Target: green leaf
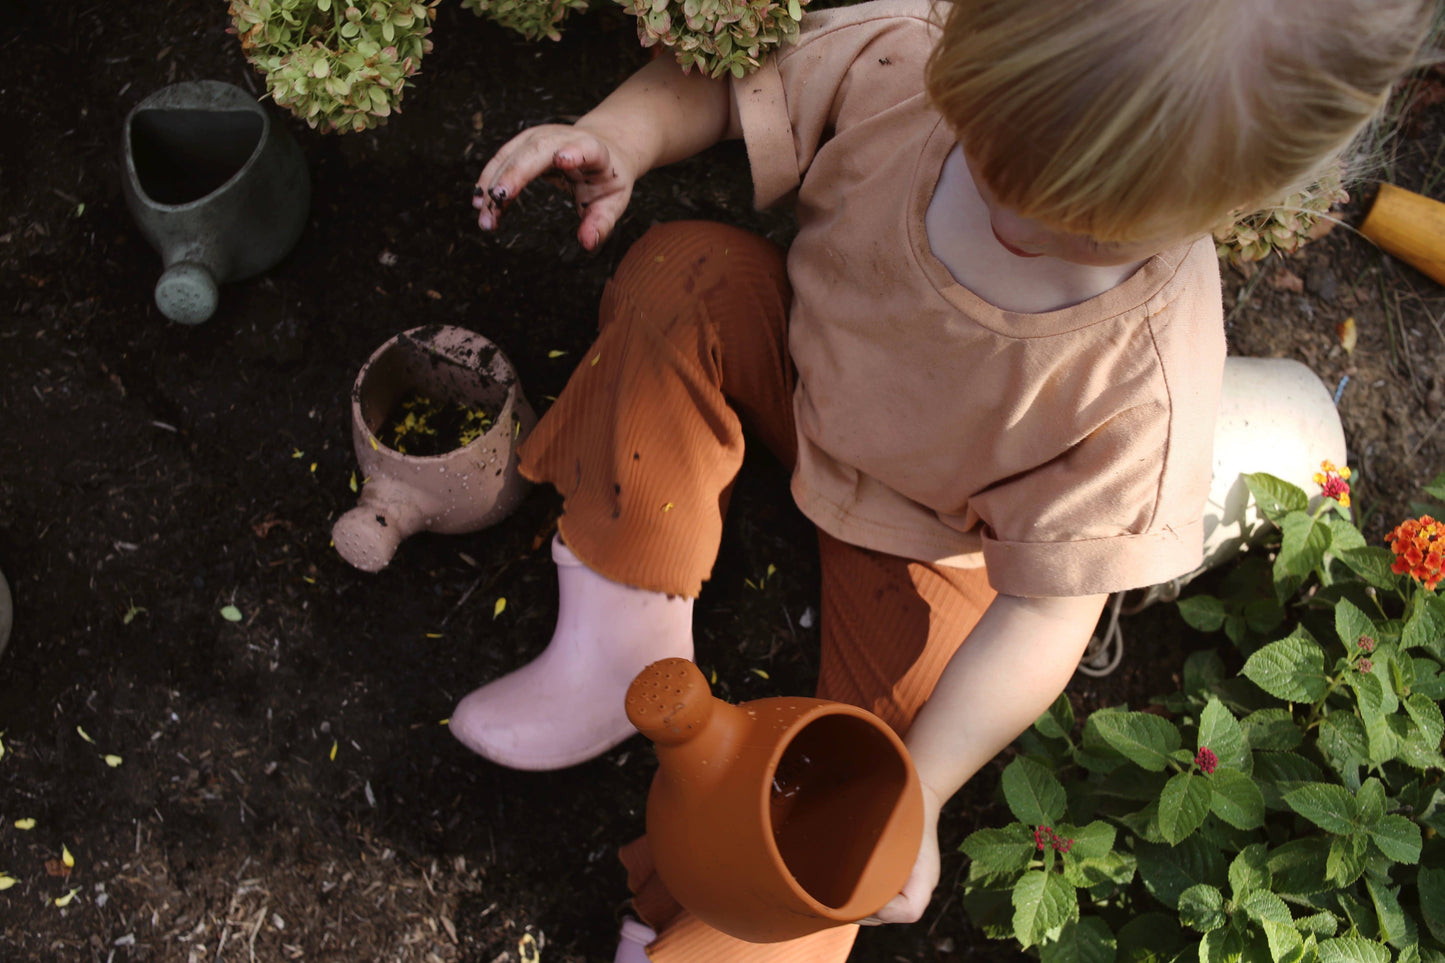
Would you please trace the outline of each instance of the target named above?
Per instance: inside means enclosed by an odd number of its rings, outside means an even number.
[[[1274,577],[1278,597],[1282,599],[1288,596],[1302,580],[1322,564],[1324,556],[1330,545],[1328,526],[1304,511],[1290,512],[1279,522],[1282,532],[1282,543],[1274,564]],[[1288,591],[1281,591],[1281,586],[1289,586]]]
[[[1152,771],[1164,771],[1169,764],[1171,754],[1182,746],[1182,737],[1178,729],[1169,721],[1149,713],[1129,711],[1094,712],[1085,724],[1092,726],[1108,745],[1142,768]]]
[[[1100,819],[1082,827],[1060,827],[1060,832],[1067,837],[1071,837],[1075,840],[1068,855],[1081,860],[1102,859],[1112,851],[1115,842],[1117,831],[1113,825]]]
[[[1403,815],[1386,814],[1365,829],[1369,838],[1384,856],[1395,862],[1413,865],[1418,861],[1422,848],[1422,835],[1420,827]]]
[[[1181,923],[1203,934],[1219,928],[1228,921],[1224,912],[1224,897],[1218,889],[1206,884],[1199,884],[1189,888],[1180,895],[1178,910]]]
[[[1325,910],[1311,915],[1299,918],[1295,922],[1296,927],[1300,932],[1326,938],[1333,936],[1339,930],[1339,918],[1332,913]]]
[[[1246,473],[1241,476],[1249,489],[1261,514],[1277,524],[1289,511],[1305,511],[1308,507],[1308,497],[1303,490],[1294,485],[1268,473]]]
[[[1133,881],[1137,867],[1137,858],[1129,851],[1111,851],[1098,858],[1075,859],[1073,849],[1063,860],[1064,877],[1077,888],[1088,889],[1107,882],[1111,890],[1129,885]]]
[[[1328,837],[1313,836],[1291,840],[1270,851],[1268,863],[1272,876],[1272,889],[1277,893],[1298,897],[1307,897],[1333,888],[1326,882],[1326,869],[1330,844]]]
[[[1049,931],[1060,927],[1067,921],[1077,917],[1078,909],[1075,889],[1056,874],[1040,870],[1027,872],[1016,884],[1012,894],[1014,937],[1026,948],[1040,942]]]
[[[1376,638],[1378,631],[1369,617],[1350,601],[1343,599],[1335,605],[1335,628],[1341,643],[1350,651],[1354,650],[1357,642],[1363,637]]]
[[[1231,893],[1236,900],[1255,890],[1269,890],[1272,878],[1267,861],[1267,846],[1263,843],[1252,843],[1239,852],[1230,864],[1228,874]]]
[[[1401,947],[1407,938],[1409,927],[1406,921],[1405,913],[1399,901],[1399,887],[1390,888],[1378,883],[1367,876],[1364,883],[1375,910],[1379,927],[1379,938],[1385,942],[1397,947]]]
[[[1188,771],[1173,775],[1166,784],[1159,800],[1159,825],[1165,840],[1172,845],[1178,843],[1201,826],[1210,809],[1212,790],[1208,777],[1196,772]]]
[[[1435,940],[1445,944],[1445,868],[1420,867],[1416,880],[1422,919]]]
[[[1225,624],[1226,610],[1223,601],[1215,597],[1207,595],[1198,595],[1180,599],[1177,603],[1180,615],[1188,625],[1198,631],[1208,633],[1217,631]]]
[[[979,871],[990,876],[1011,876],[1027,869],[1036,849],[1032,829],[1019,822],[1002,828],[985,828],[971,833],[960,846],[960,850],[970,858]]]
[[[1211,697],[1200,715],[1197,748],[1207,747],[1214,752],[1220,765],[1244,770],[1250,765],[1249,749],[1239,722],[1230,711],[1217,698]]]
[[[1368,585],[1379,590],[1390,591],[1397,585],[1398,577],[1392,572],[1393,554],[1387,549],[1376,546],[1368,546],[1361,548],[1349,548],[1338,551],[1336,556]]]
[[[1256,750],[1288,751],[1296,748],[1304,742],[1304,735],[1289,710],[1281,707],[1272,707],[1254,711],[1240,720],[1241,730],[1249,747]]]
[[[1182,931],[1174,915],[1157,912],[1149,912],[1133,917],[1119,929],[1117,936],[1118,946],[1117,963],[1160,963],[1175,959],[1175,954],[1183,949],[1190,937]]]
[[[1303,702],[1312,703],[1323,697],[1329,686],[1324,674],[1324,653],[1302,627],[1290,636],[1264,646],[1249,657],[1240,673],[1269,694],[1288,702]]]
[[[1271,959],[1280,963],[1296,963],[1304,959],[1304,939],[1292,923],[1283,923],[1272,920],[1264,920],[1259,923],[1265,935]]]
[[[1265,812],[1264,797],[1254,779],[1236,769],[1220,768],[1209,778],[1212,784],[1212,791],[1209,802],[1210,811],[1236,829],[1251,830],[1264,826]]]
[[[1368,841],[1364,834],[1347,836],[1335,836],[1331,838],[1330,848],[1326,863],[1326,879],[1341,888],[1348,887],[1363,874],[1367,863]]]
[[[1056,739],[1067,739],[1072,731],[1075,723],[1075,717],[1071,703],[1066,693],[1061,693],[1047,710],[1034,724],[1034,728],[1045,737]]]
[[[1147,890],[1166,907],[1176,908],[1180,894],[1192,885],[1206,883],[1218,887],[1227,884],[1227,869],[1224,856],[1218,845],[1204,840],[1201,835],[1195,835],[1172,847],[1154,843],[1137,843],[1136,848],[1140,876]]]
[[[1385,946],[1379,943],[1357,937],[1343,937],[1324,940],[1319,945],[1317,950],[1320,963],[1390,963],[1391,954]]]
[[[1360,825],[1368,827],[1384,815],[1385,805],[1385,791],[1382,783],[1377,778],[1371,777],[1364,781],[1355,793],[1356,805]]]
[[[1057,940],[1043,944],[1040,949],[1041,963],[1114,963],[1116,956],[1116,940],[1106,923],[1098,917],[1088,916],[1076,922],[1069,922],[1065,924]]]
[[[1436,702],[1419,694],[1412,694],[1403,701],[1406,712],[1419,730],[1423,743],[1438,745],[1445,736],[1445,716]]]
[[[1440,664],[1430,657],[1415,657],[1410,659],[1414,677],[1410,685],[1412,694],[1417,694],[1437,702],[1445,698],[1445,674],[1442,674]]]
[[[1201,698],[1207,698],[1215,685],[1223,681],[1228,674],[1220,654],[1212,649],[1194,651],[1186,657],[1182,674],[1182,689],[1185,694]]]
[[[1267,809],[1279,811],[1288,809],[1281,795],[1301,783],[1323,780],[1324,772],[1311,761],[1302,756],[1293,753],[1273,752],[1256,753],[1254,775],[1257,787],[1261,789]]]
[[[1364,723],[1354,714],[1346,712],[1334,712],[1325,718],[1318,729],[1317,746],[1334,769],[1342,775],[1365,764],[1370,755],[1370,746]]]
[[[1282,794],[1284,801],[1294,811],[1328,832],[1340,835],[1347,835],[1353,832],[1358,814],[1355,799],[1345,787],[1329,783],[1310,782]]]
[[[1211,931],[1200,941],[1198,958],[1201,963],[1244,963],[1246,949],[1243,937],[1237,930],[1231,928]]]
[[[1236,895],[1236,901],[1250,918],[1260,922],[1269,921],[1293,925],[1293,917],[1287,905],[1277,894],[1264,890],[1260,890],[1241,896]]]
[[[1053,772],[1034,760],[1020,756],[1011,761],[1002,773],[1001,784],[1006,801],[1015,818],[1029,826],[1050,825],[1058,820],[1064,815],[1066,799],[1064,788]]]
[[[1401,649],[1423,648],[1441,658],[1445,658],[1445,607],[1440,604],[1442,600],[1438,597],[1432,598],[1423,594],[1418,597],[1413,613],[1411,612],[1402,631],[1401,642]]]

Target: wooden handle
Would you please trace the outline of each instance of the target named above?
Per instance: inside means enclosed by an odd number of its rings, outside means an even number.
[[[1382,184],[1375,202],[1360,228],[1361,233],[1388,253],[1408,263],[1441,284],[1445,284],[1445,204],[1425,196],[1388,184]]]

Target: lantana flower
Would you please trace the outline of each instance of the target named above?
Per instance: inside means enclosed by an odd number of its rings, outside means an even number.
[[[1218,765],[1218,760],[1216,755],[1212,750],[1207,747],[1200,747],[1195,758],[1195,763],[1205,775],[1211,775],[1216,769]]]
[[[1313,474],[1313,481],[1321,487],[1323,496],[1333,499],[1347,509],[1350,505],[1350,487],[1347,480],[1351,477],[1351,469],[1347,466],[1336,467],[1330,460],[1323,460],[1321,464],[1321,471]]]
[[[1397,574],[1408,574],[1431,592],[1445,577],[1445,525],[1428,515],[1423,515],[1419,518],[1404,521],[1386,536],[1386,541],[1396,556],[1392,565],[1392,571]]]
[[[1075,840],[1071,838],[1060,837],[1050,826],[1042,825],[1035,829],[1034,838],[1037,849],[1042,851],[1049,847],[1061,854],[1068,854]]]

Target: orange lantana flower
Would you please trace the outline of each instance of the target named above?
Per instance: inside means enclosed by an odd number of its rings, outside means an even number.
[[[1343,507],[1348,508],[1350,504],[1350,488],[1347,481],[1351,476],[1351,471],[1348,466],[1336,467],[1330,460],[1323,460],[1321,464],[1321,471],[1313,474],[1313,481],[1320,486],[1325,497],[1334,499]]]
[[[1397,574],[1408,574],[1430,591],[1445,578],[1445,525],[1428,515],[1423,515],[1418,519],[1408,520],[1400,524],[1385,537],[1396,557],[1391,570]]]

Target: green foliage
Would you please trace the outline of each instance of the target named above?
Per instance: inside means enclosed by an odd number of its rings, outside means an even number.
[[[660,44],[672,48],[677,61],[688,71],[695,65],[713,78],[727,74],[740,77],[758,68],[762,57],[783,44],[796,41],[807,0],[788,0],[780,3],[773,0],[618,0],[626,12],[637,18],[638,37],[644,48]]]
[[[408,78],[418,72],[422,55],[432,49],[428,39],[438,0],[253,0],[229,0],[229,14],[247,60],[265,76],[268,91],[274,101],[322,132],[362,131],[383,123],[400,105]]]
[[[1392,552],[1369,546],[1336,501],[1325,499],[1312,512],[1305,492],[1269,475],[1246,476],[1260,510],[1279,530],[1266,559],[1247,561],[1225,579],[1223,597],[1199,596],[1179,603],[1187,622],[1205,632],[1224,632],[1243,658],[1232,677],[1220,652],[1195,652],[1183,666],[1181,690],[1159,700],[1158,711],[1100,708],[1078,724],[1064,695],[1017,742],[1018,753],[1002,773],[1001,790],[1015,822],[971,833],[961,847],[970,860],[963,902],[976,926],[993,938],[1013,940],[1043,961],[1106,963],[1261,961],[1268,963],[1445,963],[1445,768],[1440,744],[1445,736],[1445,600],[1410,577],[1391,572]],[[1426,488],[1436,498],[1445,493],[1444,474]]]
[[[480,16],[484,16],[501,26],[514,31],[526,39],[534,41],[544,38],[555,41],[561,38],[560,27],[565,18],[574,12],[585,12],[589,6],[588,0],[462,0],[461,6]]]

